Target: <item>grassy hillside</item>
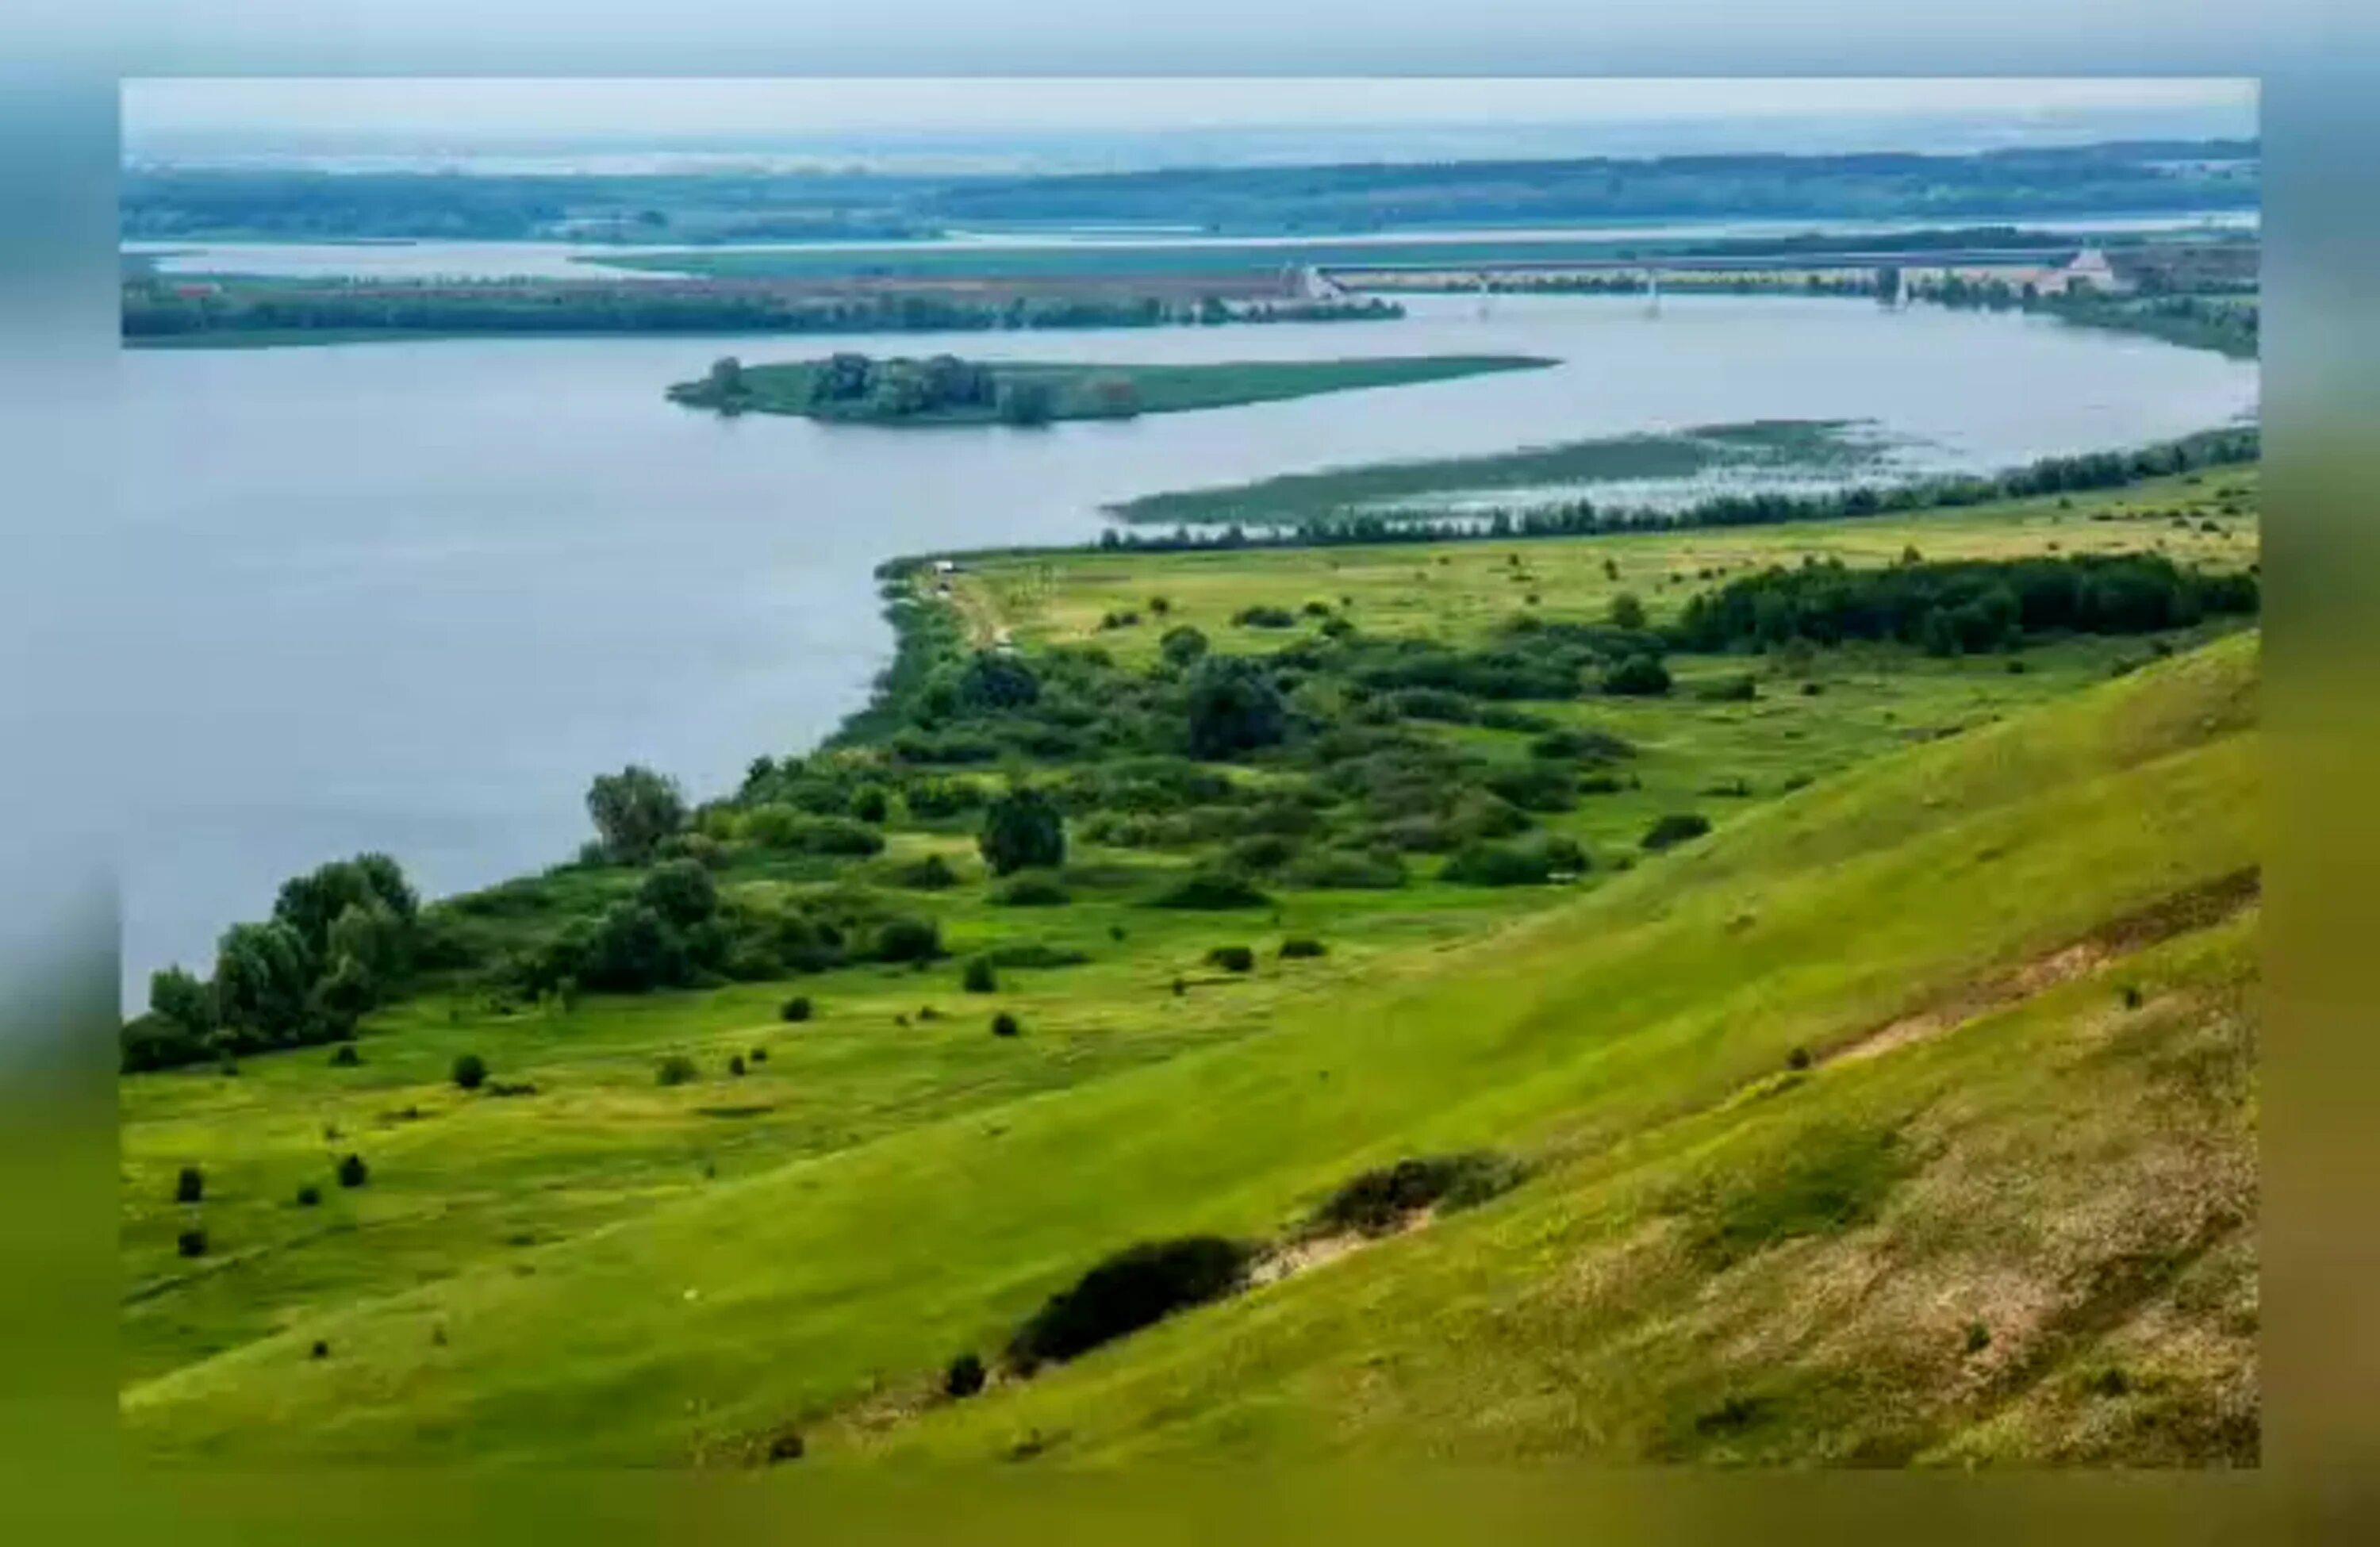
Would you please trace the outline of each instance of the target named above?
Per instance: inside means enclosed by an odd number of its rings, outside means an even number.
[[[1087,738],[1171,713],[1156,622],[1101,627],[1120,598],[1160,594],[1228,651],[1300,663],[1299,713],[1325,716],[1378,650],[1365,635],[1511,648],[1510,613],[1597,618],[1631,586],[1654,613],[1741,563],[2111,546],[2248,563],[2249,519],[2173,528],[2165,503],[2229,498],[2207,483],[1890,523],[1398,549],[1012,558],[911,586],[910,644],[923,664],[966,658],[946,618],[1019,641],[1052,716],[1004,741],[1009,771],[1056,790],[1095,774],[1126,804],[1071,811],[1059,901],[1024,907],[975,857],[976,811],[937,817],[922,803],[966,723],[891,733],[773,774],[697,819],[721,894],[739,899],[890,897],[937,924],[947,956],[664,993],[520,998],[473,970],[437,975],[367,1018],[352,1066],[314,1047],[124,1081],[127,1431],[157,1457],[741,1465],[802,1436],[809,1458],[1319,1455],[1781,1460],[2240,1459],[2254,1454],[2252,1022],[2255,640],[2206,624],[2140,638],[2058,637],[1963,657],[1886,645],[1670,659],[1672,693],[1477,700],[1368,728],[1473,809],[1554,730],[1620,737],[1627,752],[1570,764],[1575,793],[1523,814],[1523,843],[1569,837],[1589,863],[1578,879],[1498,887],[1452,880],[1441,850],[1407,853],[1401,885],[1306,885],[1295,862],[1255,873],[1264,901],[1210,911],[1157,905],[1237,845],[1205,816],[1312,798],[1319,846],[1366,842],[1363,802],[1330,804],[1330,730],[1202,767],[1225,786],[1140,816],[1162,761]],[[1259,1244],[1263,1285],[1023,1381],[997,1370],[1010,1333],[1096,1261],[1134,1243],[1203,1231]],[[1471,1149],[1498,1151],[1524,1178],[1502,1197],[1377,1240],[1300,1231],[1316,1204],[1366,1167]],[[638,868],[589,861],[433,910],[474,951],[527,947],[641,887]],[[875,856],[788,852],[758,830],[759,809],[845,774],[894,791]],[[1225,607],[1312,590],[1330,605],[1236,633]],[[1655,816],[1703,811],[1713,834],[1659,853],[1639,843]],[[996,1368],[981,1396],[939,1396],[946,1363],[970,1351]],[[449,1082],[464,1053],[484,1055],[506,1096]],[[1075,742],[1050,741],[1075,690],[1099,710]],[[888,708],[932,698],[933,669],[887,684]],[[368,1186],[337,1188],[329,1163],[350,1151],[370,1160]],[[174,1202],[178,1167],[204,1166],[204,1202]],[[967,993],[962,967],[997,957],[993,992]],[[952,883],[917,891],[905,878],[932,854]],[[1231,944],[1253,947],[1252,971],[1209,960]]]

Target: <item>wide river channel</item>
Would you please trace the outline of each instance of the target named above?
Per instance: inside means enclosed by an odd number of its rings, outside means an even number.
[[[387,849],[432,895],[484,883],[568,857],[588,830],[581,798],[591,774],[638,760],[677,775],[696,799],[729,788],[753,755],[805,749],[861,702],[892,646],[870,572],[885,557],[943,548],[1085,541],[1100,530],[1102,504],[1137,494],[1360,461],[1497,451],[1531,444],[1769,417],[1867,420],[1933,465],[1977,468],[2167,438],[2254,413],[2255,364],[2040,319],[1840,299],[1669,296],[1655,316],[1635,297],[1500,297],[1484,313],[1468,297],[1418,297],[1402,322],[928,336],[487,340],[259,349],[126,351],[119,367],[127,604],[149,640],[128,705],[152,766],[122,846],[126,983],[173,959],[203,970],[227,921],[263,915],[285,875],[364,848]],[[751,363],[835,349],[1131,362],[1504,352],[1558,357],[1557,369],[1119,422],[904,430],[750,415],[732,420],[672,406],[662,389],[731,352]]]

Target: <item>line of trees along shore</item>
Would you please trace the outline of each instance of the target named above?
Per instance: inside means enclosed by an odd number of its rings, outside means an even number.
[[[826,298],[744,287],[627,282],[565,285],[499,282],[463,286],[402,284],[252,285],[143,279],[124,286],[121,329],[129,341],[190,340],[217,335],[334,334],[495,335],[774,332],[792,334],[1133,327],[1272,322],[1372,321],[1402,316],[1402,307],[1378,300],[1266,302],[1257,308],[1147,296],[1050,296],[973,301],[912,291]]]

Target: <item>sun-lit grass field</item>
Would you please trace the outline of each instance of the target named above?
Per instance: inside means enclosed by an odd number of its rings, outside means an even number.
[[[1798,658],[1674,656],[1670,696],[1532,701],[1532,713],[1635,744],[1615,786],[1536,819],[1593,858],[1575,882],[1488,889],[1422,875],[1391,891],[1269,890],[1264,906],[1211,913],[1149,906],[1200,853],[1074,845],[1063,907],[994,902],[966,821],[891,820],[885,853],[805,877],[730,864],[721,887],[875,884],[929,851],[952,862],[959,883],[921,896],[951,956],[710,989],[504,1006],[457,985],[373,1012],[349,1067],[314,1048],[122,1081],[124,1417],[136,1451],[170,1458],[748,1464],[800,1434],[808,1459],[1390,1456],[1832,1462],[2254,1459],[2253,1151],[2256,639],[2209,626],[2160,637],[2056,639],[2005,654],[1937,658],[1881,645]],[[971,562],[952,600],[978,635],[1035,652],[1087,641],[1145,666],[1167,627],[1193,623],[1227,653],[1269,652],[1316,629],[1236,627],[1244,608],[1322,600],[1367,632],[1476,642],[1513,613],[1596,621],[1627,591],[1660,622],[1694,591],[1764,565],[2147,550],[2221,568],[2255,561],[2252,469],[2107,493],[1891,519],[1618,537],[1172,554],[1075,553]],[[960,1402],[941,1394],[953,1355],[996,1357],[1017,1322],[1099,1259],[1131,1243],[1202,1231],[1273,1243],[1340,1181],[1401,1157],[1480,1147],[1524,1168],[1512,1192],[1387,1237],[1279,1258],[1278,1280]],[[965,991],[963,959],[1027,945],[1072,965],[1002,968],[993,993]],[[1710,836],[1660,854],[1638,843],[1655,816],[1705,814]],[[625,892],[635,874],[558,871],[538,895]],[[1430,733],[1501,756],[1530,735],[1466,724]],[[448,1074],[468,1053],[514,1094],[460,1090]],[[1696,688],[1749,672],[1755,697],[1717,702]],[[176,1202],[176,1171],[203,1167],[204,1201]],[[1254,948],[1252,972],[1208,964],[1225,944]],[[333,1174],[351,1151],[370,1166],[360,1188]],[[176,1237],[202,1221],[209,1249],[182,1257]]]

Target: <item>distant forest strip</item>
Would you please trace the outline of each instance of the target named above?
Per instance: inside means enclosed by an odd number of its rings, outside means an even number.
[[[2175,140],[2007,150],[1973,154],[1720,155],[1172,169],[1109,174],[926,177],[861,173],[679,174],[641,176],[329,172],[291,169],[129,168],[120,181],[121,234],[146,239],[316,239],[356,236],[451,239],[562,239],[698,243],[821,239],[903,239],[991,223],[1136,223],[1269,233],[1439,224],[1697,218],[1969,219],[2243,209],[2258,202],[2260,146],[2253,140]]]
[[[832,420],[905,425],[1035,424],[1064,420],[1110,419],[1282,400],[1333,392],[1421,384],[1484,373],[1549,367],[1557,361],[1529,356],[1438,356],[1168,365],[969,361],[945,354],[924,359],[877,359],[856,353],[840,353],[825,359],[748,367],[733,359],[722,359],[702,380],[674,384],[668,394],[677,403],[731,413],[758,411]]]
[[[1312,523],[1328,521],[1398,500],[1571,482],[1688,478],[1723,468],[1755,465],[1850,468],[1872,459],[1874,451],[1847,435],[1848,426],[1838,421],[1777,420],[1701,427],[1679,432],[1613,436],[1483,455],[1367,464],[1276,476],[1240,484],[1146,495],[1109,508],[1117,518],[1134,524]]]
[[[122,336],[130,343],[303,342],[310,336],[334,337],[672,333],[765,333],[810,334],[1156,326],[1198,323],[1385,320],[1403,314],[1395,304],[1378,300],[1269,302],[1255,306],[1202,305],[1157,296],[1057,295],[977,300],[908,291],[828,296],[783,294],[759,288],[634,283],[508,281],[450,285],[409,283],[228,283],[141,280],[123,286]]]

